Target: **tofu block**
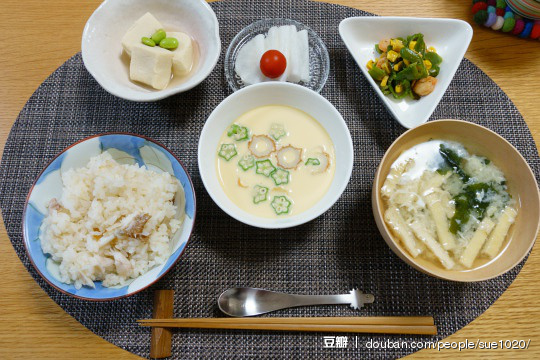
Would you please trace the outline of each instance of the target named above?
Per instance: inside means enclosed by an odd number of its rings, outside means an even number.
[[[179,47],[172,51],[174,55],[173,60],[173,74],[179,76],[184,76],[188,74],[191,70],[193,65],[193,47],[192,40],[189,35],[182,32],[167,32],[167,37],[172,37],[177,39],[179,43]]]
[[[159,47],[150,47],[142,44],[138,44],[132,47],[130,70],[130,79],[134,81],[138,81],[159,90],[166,88],[171,78],[172,70],[172,62],[174,54],[170,51]]]
[[[147,12],[133,24],[122,38],[122,45],[124,50],[127,54],[131,56],[132,48],[136,45],[141,43],[141,37],[149,37],[158,30],[163,28],[162,24],[154,17],[151,13]]]

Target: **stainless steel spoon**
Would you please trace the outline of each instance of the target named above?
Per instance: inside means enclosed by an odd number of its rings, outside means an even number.
[[[282,293],[256,288],[231,288],[222,293],[218,299],[218,305],[221,311],[230,316],[238,317],[259,315],[281,309],[292,307],[313,305],[336,304],[347,304],[356,309],[362,308],[365,303],[374,303],[374,296],[370,294],[365,294],[361,291],[356,289],[352,290],[349,294],[333,295],[299,295]]]

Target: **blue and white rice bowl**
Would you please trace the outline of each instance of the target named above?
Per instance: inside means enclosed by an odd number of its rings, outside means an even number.
[[[92,136],[74,144],[57,155],[40,174],[30,190],[25,204],[23,216],[23,240],[30,260],[37,271],[50,285],[62,292],[84,300],[103,301],[116,299],[132,295],[152,285],[170,270],[179,259],[185,248],[193,230],[196,210],[196,199],[192,182],[183,164],[164,146],[150,139],[133,134],[121,133],[111,133]],[[165,263],[153,268],[124,287],[104,287],[99,280],[95,282],[95,288],[84,286],[78,289],[72,284],[63,283],[59,279],[59,265],[51,259],[51,255],[43,252],[40,237],[40,228],[47,213],[47,205],[52,198],[61,198],[63,183],[60,174],[72,168],[78,168],[86,166],[91,158],[105,152],[109,152],[116,161],[122,164],[137,164],[159,173],[168,172],[179,180],[185,193],[185,216],[182,226],[173,236],[170,242],[171,254]],[[180,196],[175,196],[176,206]]]

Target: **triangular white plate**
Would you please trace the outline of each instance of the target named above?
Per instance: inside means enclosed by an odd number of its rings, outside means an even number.
[[[389,111],[400,124],[407,128],[413,128],[427,121],[440,101],[452,79],[468,47],[472,37],[473,31],[470,25],[464,21],[453,19],[397,17],[351,17],[343,20],[339,26],[340,35],[352,56]],[[370,60],[374,60],[377,55],[373,46],[383,39],[395,37],[405,37],[417,33],[424,34],[426,45],[435,47],[438,53],[443,59],[437,79],[438,83],[432,93],[418,100],[406,99],[396,100],[391,96],[387,96],[382,93],[378,85],[367,72],[366,64]]]

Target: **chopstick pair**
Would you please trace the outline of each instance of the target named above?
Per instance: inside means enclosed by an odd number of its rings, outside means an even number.
[[[224,329],[263,330],[286,331],[338,332],[365,333],[403,334],[434,335],[438,333],[432,317],[273,317],[271,318],[174,318],[138,320],[139,325],[162,328],[191,328]]]

